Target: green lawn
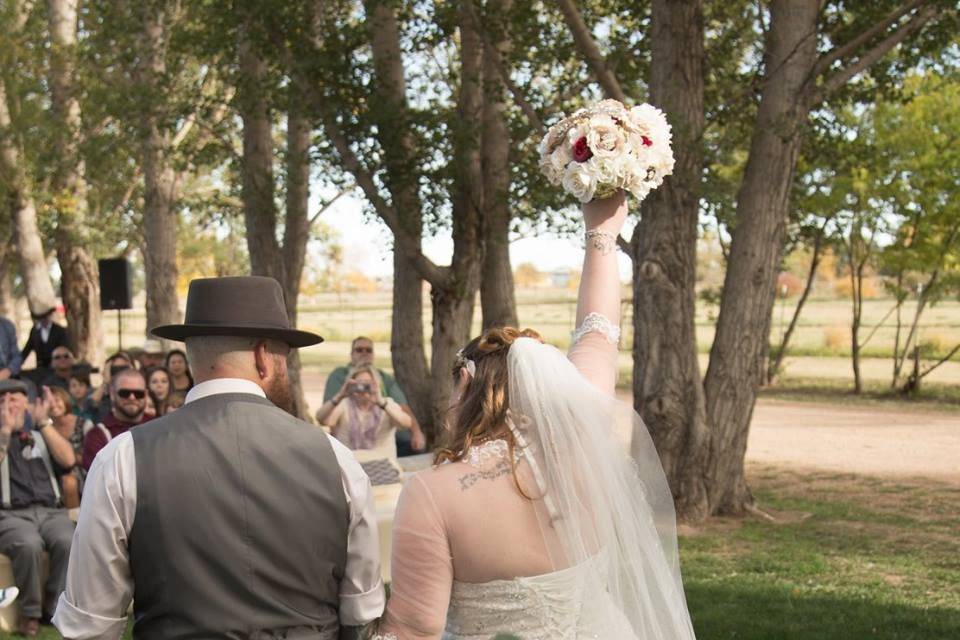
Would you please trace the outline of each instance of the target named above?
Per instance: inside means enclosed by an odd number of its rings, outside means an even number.
[[[845,474],[799,473],[764,467],[751,469],[751,485],[760,507],[776,517],[777,523],[759,519],[716,519],[701,528],[683,530],[681,540],[682,563],[689,605],[699,640],[946,640],[960,637],[960,486],[932,482],[908,483]],[[50,629],[41,638],[57,638]]]
[[[753,474],[753,489],[761,507],[769,510],[781,522],[775,523],[753,518],[743,521],[717,520],[681,540],[684,577],[691,612],[699,640],[782,640],[855,639],[924,640],[960,638],[960,541],[955,534],[960,527],[960,487],[932,483],[921,486],[840,474],[805,474],[763,469]]]

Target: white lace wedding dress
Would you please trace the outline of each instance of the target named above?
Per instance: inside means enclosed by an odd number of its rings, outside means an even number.
[[[672,498],[652,442],[633,408],[614,399],[619,329],[610,319],[619,317],[620,287],[615,254],[595,243],[587,247],[578,308],[578,326],[569,355],[527,337],[516,340],[507,352],[510,414],[506,422],[517,443],[513,465],[505,439],[489,440],[468,450],[461,461],[442,464],[413,476],[404,487],[394,523],[391,594],[375,640],[488,640],[500,632],[528,640],[694,640],[680,579]],[[618,433],[632,432],[631,460]]]

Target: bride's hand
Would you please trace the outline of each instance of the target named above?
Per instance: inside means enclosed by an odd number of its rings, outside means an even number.
[[[592,201],[581,206],[587,230],[597,229],[618,235],[625,221],[628,210],[627,201],[624,190],[619,190],[616,194],[608,198]]]

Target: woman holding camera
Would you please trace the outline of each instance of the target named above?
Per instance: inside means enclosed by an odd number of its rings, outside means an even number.
[[[357,458],[367,460],[388,458],[394,461],[397,457],[395,438],[396,429],[413,429],[414,440],[421,441],[423,437],[414,421],[394,400],[382,396],[376,376],[370,366],[364,365],[353,370],[336,395],[321,406],[316,415],[317,421],[331,430],[331,434],[355,452],[365,451]]]

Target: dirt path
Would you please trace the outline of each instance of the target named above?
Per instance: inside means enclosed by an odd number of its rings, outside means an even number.
[[[893,409],[883,406],[850,407],[837,404],[760,400],[755,409],[747,453],[747,462],[782,466],[797,469],[811,469],[899,478],[920,476],[960,483],[960,414],[916,409]],[[308,369],[304,376],[309,404],[316,409],[322,402],[322,393],[325,376]]]
[[[748,444],[747,461],[791,467],[902,478],[920,476],[960,483],[960,414],[912,409],[905,410],[882,407],[854,407],[826,404],[762,400],[756,406]]]

